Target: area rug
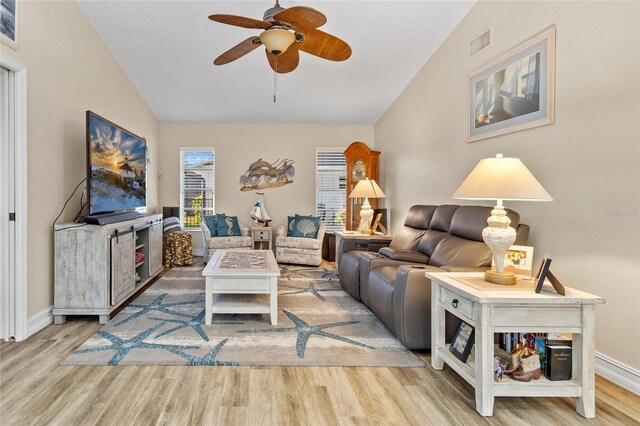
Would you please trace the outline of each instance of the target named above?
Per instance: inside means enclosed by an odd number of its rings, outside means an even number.
[[[204,326],[204,295],[205,281],[201,274],[203,266],[173,268],[112,319],[63,361],[63,365],[208,365],[232,366],[241,365],[422,367],[423,363],[400,343],[365,306],[343,291],[333,270],[324,268],[281,266],[281,276],[278,282],[278,325],[272,327],[268,315],[214,315],[212,326]]]

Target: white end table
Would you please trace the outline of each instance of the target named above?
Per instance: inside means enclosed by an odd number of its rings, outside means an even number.
[[[273,231],[271,227],[267,226],[251,226],[250,231],[253,243],[252,248],[258,250],[272,250],[272,243]]]
[[[565,287],[566,296],[559,295],[546,283],[541,293],[537,294],[533,290],[523,291],[484,282],[482,273],[427,272],[425,276],[431,280],[432,337],[431,348],[431,364],[434,369],[442,370],[445,363],[475,388],[476,410],[483,416],[492,416],[494,396],[519,397],[525,396],[542,397],[575,397],[576,412],[587,418],[595,418],[595,349],[594,345],[595,305],[606,302],[603,298],[570,288]],[[545,377],[526,383],[515,381],[507,378],[501,382],[494,382],[494,332],[541,332],[573,334],[572,379],[565,381],[549,381]],[[475,356],[463,363],[450,352],[449,345],[445,344],[445,311],[449,311],[475,328]]]

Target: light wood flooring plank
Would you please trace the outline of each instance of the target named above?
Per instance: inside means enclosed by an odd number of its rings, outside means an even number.
[[[517,425],[540,424],[563,425],[625,425],[640,424],[640,398],[600,377],[596,381],[596,419],[591,422],[577,415],[571,398],[496,398],[494,417],[484,418],[476,413],[473,389],[448,367],[442,372],[431,369],[429,354],[417,354],[425,364],[425,368],[283,367],[84,366],[60,366],[61,362],[100,327],[94,319],[76,318],[58,326],[49,326],[25,342],[0,344],[0,422],[1,426],[50,425],[216,425],[437,425]]]

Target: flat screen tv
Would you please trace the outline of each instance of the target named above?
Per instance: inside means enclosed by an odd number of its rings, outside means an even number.
[[[146,207],[146,140],[102,117],[90,111],[86,111],[87,166],[87,183],[90,214],[104,213],[131,210]]]

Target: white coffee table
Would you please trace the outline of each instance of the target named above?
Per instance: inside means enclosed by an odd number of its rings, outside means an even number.
[[[280,269],[271,250],[228,250],[217,250],[201,274],[206,278],[205,309],[205,325],[211,325],[213,314],[246,314],[269,313],[272,325],[277,325],[277,280],[280,275]],[[269,294],[269,304],[260,300],[260,294]]]

